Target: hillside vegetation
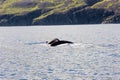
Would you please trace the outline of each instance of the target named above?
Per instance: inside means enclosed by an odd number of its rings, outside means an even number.
[[[119,15],[120,13],[120,0],[0,0],[0,25],[4,26],[8,26],[27,25],[49,25],[74,24],[90,24],[107,23],[119,23],[120,21]]]

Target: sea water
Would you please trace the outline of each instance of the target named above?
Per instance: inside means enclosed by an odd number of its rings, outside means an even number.
[[[18,27],[0,27],[0,80],[120,80],[120,25],[111,24],[109,25],[105,25],[101,24],[103,25],[84,25],[54,26],[44,26]],[[45,42],[50,41],[55,38],[59,38],[61,40],[66,40],[74,42],[74,44],[65,44],[54,47],[52,47]]]

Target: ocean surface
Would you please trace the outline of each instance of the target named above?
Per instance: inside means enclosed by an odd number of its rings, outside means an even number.
[[[120,80],[120,25],[111,24],[109,25],[102,24],[100,25],[85,25],[57,26],[39,26],[17,27],[0,27],[0,80]],[[74,42],[74,44],[65,44],[54,47],[49,46],[46,42],[46,41],[50,41],[54,39],[54,38],[58,38],[62,40],[68,40]]]

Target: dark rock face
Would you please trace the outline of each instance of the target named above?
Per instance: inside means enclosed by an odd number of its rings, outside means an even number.
[[[32,25],[33,19],[37,17],[41,14],[49,10],[37,10],[35,11],[30,12],[20,15],[6,15],[0,16],[0,25],[3,26],[25,26]]]
[[[73,24],[73,20],[76,20],[72,17],[74,16],[73,13],[74,12],[78,10],[80,10],[84,8],[85,7],[87,6],[83,6],[81,7],[72,9],[67,12],[63,13],[56,13],[49,16],[43,19],[35,21],[33,24],[36,25],[60,25],[63,24],[61,25]]]
[[[31,25],[33,18],[39,16],[37,15],[41,14],[41,10],[36,10],[38,11],[32,11],[34,12],[27,13],[23,15],[20,15],[16,16],[16,15],[9,20],[8,22],[11,26],[14,25],[18,26],[21,25]]]
[[[103,22],[104,23],[120,23],[120,15],[115,15],[111,17]]]
[[[87,4],[91,6],[92,5],[98,2],[103,1],[101,0],[84,0]]]
[[[79,24],[98,24],[102,23],[103,20],[108,17],[115,14],[113,13],[115,12],[111,12],[103,9],[86,9],[79,11],[75,13],[74,14],[77,21],[76,23]]]
[[[63,25],[70,24],[97,24],[102,23],[103,20],[108,17],[115,14],[113,13],[115,12],[110,12],[103,9],[91,9],[87,8],[89,9],[78,10],[80,9],[73,11],[75,10],[70,11],[66,13],[62,14],[58,13],[60,14],[54,14],[47,17],[41,20],[35,22],[34,24],[37,25],[58,25],[65,24]]]
[[[5,26],[9,25],[8,21],[11,20],[9,19],[15,15],[0,15],[0,26]]]

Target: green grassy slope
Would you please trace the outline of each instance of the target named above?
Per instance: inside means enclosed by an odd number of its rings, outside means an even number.
[[[92,6],[90,7],[93,8],[100,8],[98,9],[102,8],[113,11],[116,13],[119,13],[120,15],[120,0],[104,0],[100,2],[95,4]]]
[[[45,17],[45,14],[49,15],[50,12],[50,15],[53,11],[53,13],[56,12],[64,12],[74,7],[79,7],[77,6],[85,5],[85,2],[82,0],[7,0],[3,2],[0,6],[0,13],[3,14],[25,14],[23,13],[28,12],[40,9],[51,9],[51,11],[49,12],[44,14]]]
[[[102,0],[101,2],[97,3],[92,6],[91,7],[91,8],[104,9],[108,10],[109,11],[113,11],[114,13],[114,15],[112,16],[108,16],[110,17],[106,18],[105,22],[104,20],[103,23],[120,23],[120,0]]]

